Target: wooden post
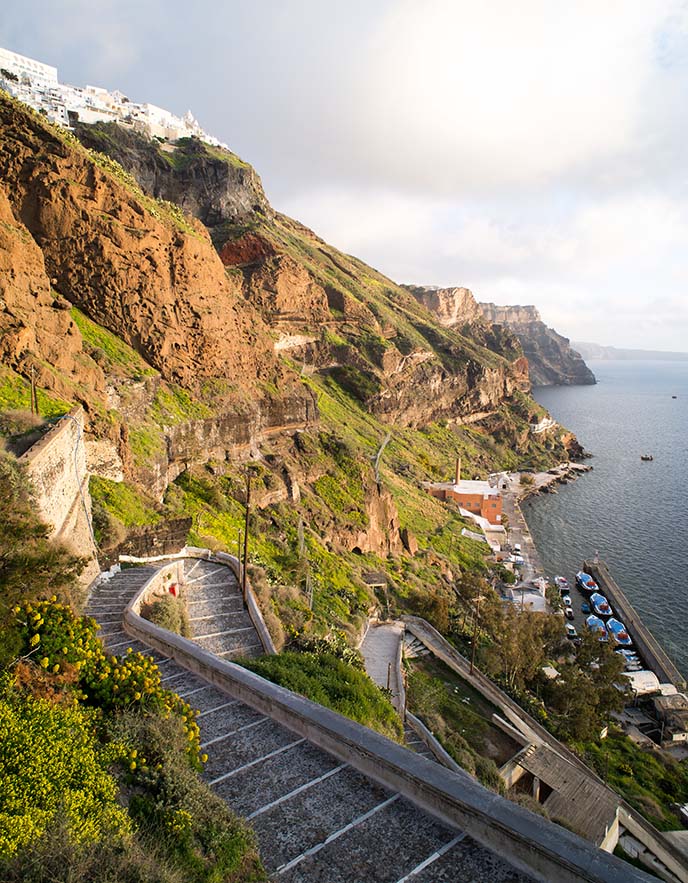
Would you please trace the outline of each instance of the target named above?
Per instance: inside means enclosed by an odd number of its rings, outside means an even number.
[[[249,520],[250,512],[250,501],[251,479],[250,473],[247,473],[246,480],[246,498],[245,517],[244,540],[242,579],[242,596],[245,604],[247,604],[247,575],[248,553]]]

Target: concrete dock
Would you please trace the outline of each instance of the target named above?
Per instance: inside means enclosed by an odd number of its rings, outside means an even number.
[[[585,561],[584,570],[592,576],[598,584],[602,593],[608,598],[618,617],[626,626],[640,655],[650,670],[654,671],[661,683],[673,683],[680,692],[686,689],[686,680],[642,621],[639,615],[611,575],[605,562]]]

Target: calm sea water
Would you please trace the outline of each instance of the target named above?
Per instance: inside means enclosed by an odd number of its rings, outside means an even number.
[[[656,637],[684,674],[688,675],[688,465],[688,362],[628,361],[589,362],[599,382],[596,386],[535,388],[534,396],[560,423],[575,432],[583,446],[595,456],[588,461],[594,470],[568,485],[558,486],[558,494],[532,498],[524,504],[524,513],[549,576],[561,573],[571,579],[584,561],[597,551]],[[655,460],[642,463],[639,455],[650,452]]]

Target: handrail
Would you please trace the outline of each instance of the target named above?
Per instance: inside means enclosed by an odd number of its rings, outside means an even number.
[[[620,883],[652,881],[645,873],[598,849],[578,836],[524,809],[478,784],[402,747],[389,739],[335,712],[268,681],[248,670],[212,654],[185,638],[167,631],[140,616],[141,601],[160,576],[161,567],[137,593],[124,611],[124,627],[129,634],[173,658],[183,666],[383,785],[401,794],[415,804],[453,827],[457,827],[516,867],[544,883],[555,880],[559,883]]]

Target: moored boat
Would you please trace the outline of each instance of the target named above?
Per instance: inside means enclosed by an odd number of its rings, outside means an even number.
[[[597,635],[599,641],[604,642],[608,642],[608,634],[603,621],[597,616],[592,614],[585,619],[587,629]]]
[[[589,592],[593,592],[597,591],[599,587],[592,577],[592,576],[580,570],[576,575],[576,583],[582,591]]]
[[[632,643],[631,638],[624,624],[620,621],[612,617],[606,622],[606,628],[613,642],[618,645],[624,647],[629,647]]]
[[[609,617],[613,616],[613,611],[606,597],[595,591],[590,597],[590,603],[595,614],[599,616]]]

